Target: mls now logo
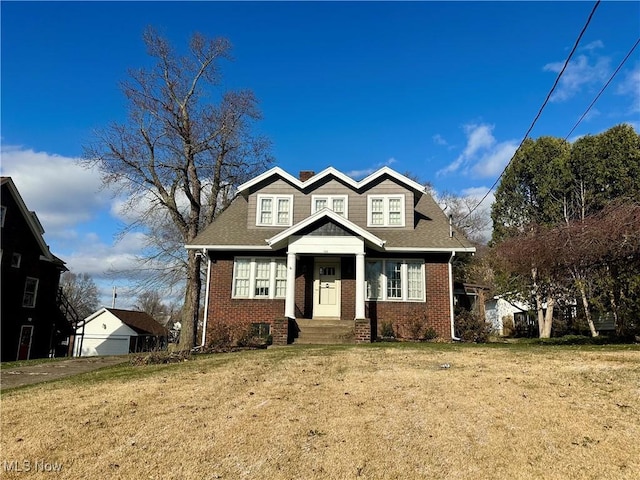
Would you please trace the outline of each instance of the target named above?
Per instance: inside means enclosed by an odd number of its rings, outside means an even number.
[[[6,472],[60,472],[62,469],[62,464],[55,462],[51,463],[43,460],[37,460],[33,461],[27,460],[20,461],[14,460],[10,461],[4,460],[2,466],[2,470]]]

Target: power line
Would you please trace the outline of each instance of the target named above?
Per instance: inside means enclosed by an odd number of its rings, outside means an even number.
[[[573,132],[586,116],[591,109],[614,78],[640,43],[640,37],[635,43],[619,65],[588,107],[577,122],[569,132],[564,139],[566,141]]]
[[[538,112],[524,136],[518,147],[509,161],[493,184],[482,198],[460,221],[464,220],[472,214],[484,201],[499,182],[503,176],[506,170],[512,162],[537,122],[548,102],[551,96],[555,90],[571,59],[576,50],[598,7],[602,0],[597,0],[590,14],[565,62],[554,83]]]

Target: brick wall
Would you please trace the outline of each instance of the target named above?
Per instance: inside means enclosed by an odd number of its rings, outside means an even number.
[[[370,343],[372,339],[371,338],[371,324],[369,319],[355,319],[355,339],[356,343]]]
[[[264,322],[272,324],[275,319],[284,316],[284,299],[271,300],[265,299],[232,299],[233,258],[229,259],[219,259],[211,263],[210,295],[209,299],[207,328],[205,344],[210,343],[216,324],[236,325],[240,327],[251,323]]]
[[[372,320],[372,326],[380,337],[383,323],[390,322],[393,326],[396,336],[403,338],[410,338],[411,323],[417,320],[422,321],[425,328],[432,327],[440,338],[451,339],[450,309],[448,263],[425,263],[427,294],[426,302],[366,302],[366,316]]]
[[[427,294],[426,302],[366,302],[366,315],[374,338],[380,335],[384,322],[391,322],[397,336],[408,338],[412,322],[417,321],[423,322],[425,328],[432,327],[440,338],[451,339],[448,265],[444,259],[436,259],[436,261],[425,263]],[[285,299],[267,300],[232,299],[233,256],[227,258],[220,258],[211,264],[210,299],[209,303],[206,342],[210,343],[215,323],[246,325],[256,322],[265,322],[274,325],[274,320],[284,318]],[[313,257],[301,257],[296,268],[295,306],[296,316],[311,319],[313,303]],[[341,299],[341,315],[343,319],[353,320],[355,316],[355,258],[345,257],[342,262]]]

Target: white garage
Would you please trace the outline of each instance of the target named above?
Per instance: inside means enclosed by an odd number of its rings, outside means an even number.
[[[74,356],[89,356],[124,355],[131,353],[165,348],[167,343],[168,330],[144,312],[108,308],[104,307],[86,318],[77,328],[74,343]]]

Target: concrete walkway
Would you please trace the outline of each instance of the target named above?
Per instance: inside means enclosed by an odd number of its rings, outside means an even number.
[[[0,364],[0,390],[5,390],[11,388],[43,382],[67,377],[100,369],[106,367],[129,362],[129,356],[109,356],[107,357],[89,357],[73,358],[62,360],[57,359],[41,363],[35,365],[11,368],[6,368]]]

